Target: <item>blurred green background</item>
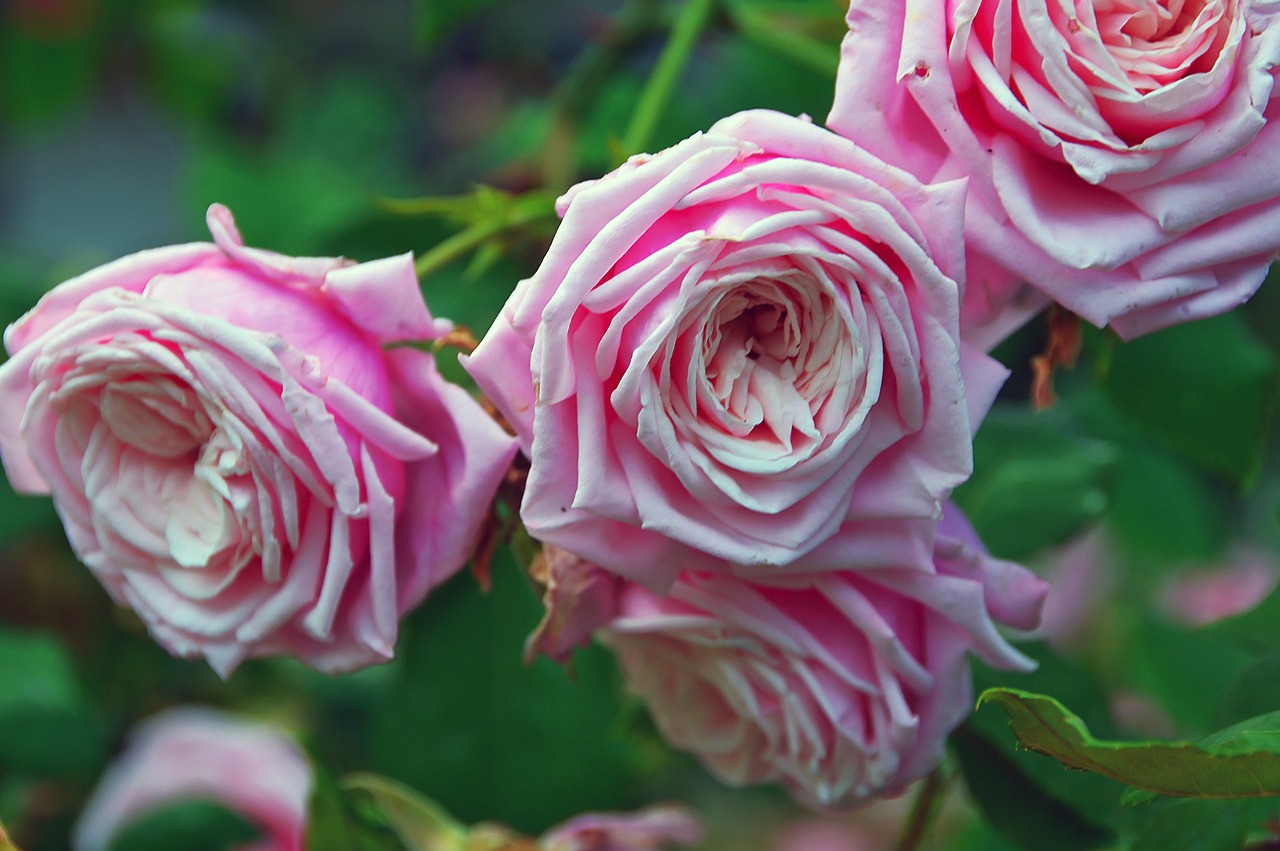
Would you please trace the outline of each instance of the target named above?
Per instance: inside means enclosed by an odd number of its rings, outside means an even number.
[[[619,160],[632,112],[682,4],[673,0],[406,0],[398,1],[6,0],[0,7],[0,317],[8,324],[58,281],[137,249],[206,238],[203,212],[213,200],[229,205],[249,243],[290,253],[371,258],[431,248],[458,230],[456,222],[389,214],[378,199],[457,194],[483,183],[511,192],[552,189],[604,173]],[[173,703],[204,702],[275,720],[297,731],[329,771],[377,771],[410,783],[465,821],[498,820],[533,834],[578,812],[677,799],[696,807],[713,828],[707,848],[774,849],[786,833],[808,830],[810,848],[824,830],[852,847],[890,848],[903,801],[815,826],[777,790],[726,791],[660,742],[641,708],[623,695],[612,661],[597,647],[578,653],[569,674],[543,659],[525,668],[520,647],[540,615],[536,591],[503,552],[488,596],[464,573],[407,620],[394,664],[331,679],[282,660],[249,662],[224,684],[202,664],[168,658],[72,557],[48,500],[17,497],[0,481],[0,819],[27,851],[66,849],[70,827],[101,769],[133,722]],[[1280,466],[1275,415],[1280,295],[1269,285],[1244,311],[1122,345],[1107,333],[1087,331],[1082,362],[1056,376],[1060,404],[1040,413],[1030,408],[1031,358],[1045,348],[1046,324],[1035,321],[996,352],[1015,373],[977,441],[977,474],[957,495],[994,552],[1052,570],[1057,547],[1091,530],[1106,537],[1102,574],[1084,582],[1089,634],[1072,646],[1031,645],[1043,668],[1029,679],[978,672],[979,685],[1010,683],[1059,696],[1101,735],[1197,736],[1280,705],[1280,598],[1210,628],[1180,623],[1157,604],[1170,578],[1223,563],[1243,544],[1272,557],[1280,547]],[[957,736],[944,815],[928,847],[965,849],[1127,847],[1164,823],[1222,824],[1224,809],[1120,808],[1120,786],[1015,749],[1000,714],[984,709]],[[741,108],[765,107],[822,118],[829,109],[844,8],[838,0],[718,3],[645,147],[662,148]],[[517,280],[535,269],[548,229],[509,234],[480,256],[447,265],[423,282],[431,309],[483,333]],[[1256,828],[1273,814],[1257,809],[1234,820]],[[1147,712],[1124,715],[1122,698]]]

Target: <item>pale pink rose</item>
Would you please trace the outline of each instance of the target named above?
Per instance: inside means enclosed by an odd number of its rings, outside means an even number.
[[[880,0],[852,2],[830,127],[925,180],[970,179],[965,233],[981,275],[971,274],[963,323],[967,337],[989,344],[1027,315],[1034,302],[1016,283],[1022,280],[1099,326],[1109,323],[1125,337],[1225,311],[1242,303],[1256,290],[1280,247],[1280,128],[1270,121],[1280,109],[1272,106],[1274,69],[1280,62],[1280,28],[1273,26],[1280,7],[1266,0]]]
[[[617,616],[598,635],[616,653],[630,687],[644,700],[668,743],[695,754],[712,773],[732,786],[779,781],[802,803],[813,808],[846,808],[876,796],[897,794],[940,764],[947,735],[972,711],[972,694],[966,653],[973,653],[997,668],[1026,670],[1033,666],[996,631],[996,621],[1024,630],[1036,626],[1046,585],[1020,566],[988,557],[963,517],[950,507],[937,534],[934,570],[892,566],[761,578],[752,583],[728,574],[684,573],[665,598],[634,582],[623,588]]]
[[[682,570],[721,569],[726,561],[768,573],[795,561],[851,523],[862,526],[864,547],[849,547],[842,568],[879,562],[888,548],[897,561],[928,569],[928,538],[946,497],[971,471],[971,419],[980,419],[1005,374],[1002,367],[958,342],[959,283],[963,273],[961,227],[963,184],[926,186],[806,120],[760,111],[737,114],[660,154],[638,157],[601,180],[580,184],[560,200],[564,221],[536,275],[522,281],[466,366],[515,429],[532,463],[521,514],[532,535],[660,591]],[[924,549],[909,554],[896,540],[925,541]]]
[[[1232,553],[1224,564],[1173,576],[1161,588],[1158,599],[1162,609],[1175,620],[1192,627],[1201,627],[1252,609],[1274,590],[1280,577],[1280,568],[1273,557],[1259,551],[1242,548]]]
[[[124,754],[107,769],[76,825],[73,841],[74,851],[105,851],[116,836],[132,822],[165,807],[192,800],[214,801],[254,823],[262,831],[261,839],[236,851],[299,851],[303,849],[312,776],[311,766],[300,748],[280,730],[207,708],[185,707],[164,712],[138,726],[131,734]]]
[[[704,833],[698,820],[684,808],[666,805],[658,805],[631,813],[592,813],[579,816],[547,832],[538,842],[540,851],[657,851],[674,846],[687,847],[701,842]]]
[[[326,672],[351,670],[392,657],[399,617],[466,562],[515,446],[471,397],[439,376],[430,354],[394,343],[435,338],[450,327],[426,311],[409,255],[360,264],[339,259],[287,257],[244,246],[227,209],[215,204],[207,217],[215,242],[159,248],[123,258],[58,286],[4,335],[11,359],[0,368],[0,455],[11,484],[20,492],[51,493],[74,549],[116,600],[137,610],[157,640],[174,654],[204,656],[224,676],[247,657],[289,653]]]

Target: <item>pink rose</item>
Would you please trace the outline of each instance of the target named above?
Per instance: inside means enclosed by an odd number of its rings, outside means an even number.
[[[1190,627],[1202,627],[1247,611],[1255,607],[1274,590],[1280,577],[1280,570],[1274,557],[1264,552],[1246,548],[1237,548],[1222,564],[1171,577],[1160,590],[1158,600],[1162,609],[1175,620]]]
[[[539,840],[538,847],[542,851],[657,851],[675,845],[683,847],[697,844],[703,837],[703,830],[698,820],[684,808],[672,806],[654,806],[632,813],[592,813],[579,816],[549,831]]]
[[[769,577],[750,582],[728,574],[682,573],[665,598],[634,582],[619,585],[617,611],[608,623],[575,623],[575,632],[599,626],[601,639],[616,652],[630,687],[645,700],[661,732],[672,746],[693,752],[714,775],[733,785],[780,781],[807,807],[846,808],[874,796],[895,794],[939,765],[946,737],[973,708],[966,653],[973,652],[995,667],[1026,670],[1032,665],[996,632],[995,621],[1025,630],[1035,627],[1046,590],[1044,583],[1020,566],[988,557],[964,518],[949,507],[937,534],[933,569],[926,571],[899,566]],[[589,621],[590,609],[572,609]]]
[[[207,217],[215,241],[145,251],[103,266],[55,288],[4,335],[11,359],[0,368],[0,455],[11,484],[22,492],[52,494],[74,549],[116,600],[137,610],[157,640],[174,654],[203,656],[224,676],[247,657],[287,653],[329,673],[353,669],[392,657],[399,617],[466,562],[515,446],[471,397],[439,377],[430,354],[394,343],[435,338],[450,327],[425,309],[409,255],[360,264],[338,259],[290,258],[244,246],[227,209],[214,205]]]
[[[74,851],[104,851],[129,823],[164,807],[193,799],[213,800],[254,823],[263,833],[261,840],[239,851],[299,851],[303,849],[312,779],[311,766],[299,747],[281,731],[210,709],[188,707],[170,710],[148,720],[134,729],[125,752],[104,774],[76,826],[73,841]]]
[[[683,570],[721,569],[726,561],[766,574],[798,559],[851,523],[862,528],[861,546],[849,546],[840,568],[883,562],[885,552],[928,569],[928,539],[944,499],[971,471],[971,414],[978,419],[1006,375],[1002,367],[958,342],[962,184],[926,186],[805,120],[763,111],[738,114],[658,155],[637,157],[601,180],[580,184],[560,200],[564,220],[537,274],[521,283],[466,366],[518,433],[531,465],[521,516],[532,535],[658,590]],[[926,542],[921,552],[906,554],[898,539]]]
[[[1280,128],[1271,123],[1274,69],[1280,61],[1280,29],[1273,26],[1279,6],[1259,0],[1122,0],[1058,3],[1042,0],[873,0],[852,3],[830,127],[926,181],[970,177],[966,235],[975,256],[965,307],[966,336],[989,344],[1035,306],[1016,286],[1022,280],[1099,326],[1109,323],[1126,337],[1235,308],[1255,291],[1280,247]]]

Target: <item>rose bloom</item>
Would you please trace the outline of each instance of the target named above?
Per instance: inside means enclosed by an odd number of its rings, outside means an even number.
[[[644,700],[664,738],[674,747],[694,753],[713,774],[732,786],[781,781],[803,805],[819,809],[849,807],[876,796],[897,794],[940,764],[947,735],[970,713],[973,702],[966,654],[973,653],[997,668],[1028,671],[1033,665],[996,631],[997,622],[1027,631],[1037,625],[1047,586],[1023,567],[987,556],[964,517],[949,506],[937,533],[931,570],[892,566],[744,579],[725,573],[683,572],[664,597],[639,584],[619,579],[580,559],[558,557],[547,563],[566,572],[559,587],[589,587],[582,575],[596,572],[617,585],[614,606],[577,605],[570,596],[555,596],[547,619],[562,625],[561,634],[585,634],[591,628],[616,653],[630,688]]]
[[[1157,600],[1164,612],[1174,620],[1189,627],[1203,627],[1248,611],[1254,608],[1273,592],[1280,578],[1280,569],[1274,556],[1264,551],[1241,545],[1228,554],[1222,563],[1171,576],[1159,591]]]
[[[658,805],[631,813],[590,813],[578,816],[550,830],[539,839],[537,847],[541,851],[655,851],[674,846],[684,847],[695,845],[701,841],[704,833],[698,820],[683,807]]]
[[[311,766],[299,747],[282,731],[211,709],[188,707],[169,710],[139,725],[132,733],[124,753],[104,774],[74,830],[74,851],[104,851],[112,846],[112,840],[133,822],[164,807],[192,800],[211,800],[246,818],[262,831],[261,839],[236,851],[303,851],[312,779]]]
[[[1080,0],[1059,3],[1046,0],[873,0],[852,3],[830,127],[925,180],[970,177],[966,235],[972,251],[964,320],[967,338],[990,344],[1038,307],[1036,296],[1018,291],[1021,280],[1099,326],[1109,323],[1125,337],[1229,310],[1254,293],[1280,247],[1280,130],[1271,122],[1274,68],[1280,61],[1280,30],[1273,26],[1278,7],[1253,0]]]
[[[292,258],[245,247],[227,210],[215,204],[207,217],[215,241],[150,250],[123,258],[58,286],[4,335],[11,359],[0,368],[0,455],[11,484],[20,492],[52,494],[73,548],[118,602],[135,608],[159,643],[175,654],[204,656],[224,676],[246,657],[288,653],[329,673],[353,669],[392,657],[399,617],[463,565],[516,447],[471,397],[440,377],[429,354],[393,343],[436,338],[450,327],[426,311],[409,255],[360,264],[338,259]]]
[[[929,564],[928,538],[948,493],[971,473],[971,408],[984,411],[1005,375],[1003,367],[958,343],[959,280],[962,276],[962,183],[926,186],[806,120],[762,111],[738,114],[658,155],[637,157],[605,178],[575,186],[559,203],[564,219],[540,269],[521,284],[465,366],[515,429],[531,462],[521,515],[532,535],[659,590],[684,569],[716,569],[725,562],[768,573],[803,556],[848,524],[863,529],[839,567],[881,562],[889,552],[897,563]]]

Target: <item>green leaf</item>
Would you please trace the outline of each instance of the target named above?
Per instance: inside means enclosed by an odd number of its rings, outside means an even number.
[[[402,844],[394,828],[378,819],[346,795],[326,768],[313,762],[314,785],[310,801],[306,843],[307,851],[420,851]]]
[[[1102,516],[1108,505],[1111,471],[1117,459],[1113,444],[1082,436],[1069,413],[1062,408],[1036,413],[1019,406],[1001,405],[991,412],[974,440],[975,473],[954,495],[992,552],[1007,558],[1022,558],[1065,540]]]
[[[346,776],[341,783],[348,792],[367,795],[395,831],[406,848],[412,851],[459,851],[465,847],[467,832],[465,827],[434,802],[405,785],[378,775],[361,773]]]
[[[1203,631],[1207,634],[1230,640],[1258,654],[1268,653],[1274,648],[1280,645],[1280,589],[1277,589],[1251,610],[1220,621],[1207,627]]]
[[[1275,356],[1254,337],[1241,316],[1233,313],[1171,328],[1116,347],[1103,383],[1116,407],[1170,448],[1204,468],[1244,482],[1257,472],[1265,447],[1265,435],[1275,402],[1277,364]]]
[[[1108,844],[1113,838],[1111,832],[1092,823],[1078,810],[1051,795],[1010,755],[971,725],[966,724],[952,734],[951,743],[971,796],[986,817],[990,826],[1027,851],[1083,851]]]
[[[1120,811],[1117,785],[1097,775],[1064,770],[1058,762],[1020,748],[1008,734],[1006,724],[996,713],[975,713],[952,739],[967,782],[992,826],[1026,849],[1038,849],[1043,835],[1062,835],[1065,848],[1087,848],[1107,841],[1113,834],[1115,817]],[[1093,675],[1056,655],[1047,645],[1032,642],[1019,647],[1038,662],[1036,670],[1027,675],[993,670],[978,662],[974,666],[974,685],[980,689],[1014,682],[1064,696],[1101,730],[1110,729],[1106,693]]]
[[[69,656],[54,636],[0,628],[0,682],[6,685],[0,692],[0,765],[38,775],[91,774],[105,759],[106,736],[99,718],[93,714],[86,700]]]
[[[52,531],[58,529],[58,519],[51,500],[46,497],[34,496],[16,493],[4,476],[0,474],[0,546],[4,546],[16,541],[31,537],[35,532],[47,530]]]
[[[1125,633],[1113,657],[1127,673],[1125,677],[1131,684],[1155,697],[1181,729],[1201,735],[1216,727],[1220,701],[1233,682],[1254,662],[1247,651],[1204,630],[1186,630],[1142,612],[1129,618],[1131,629]]]
[[[1264,714],[1280,705],[1280,648],[1259,659],[1236,678],[1224,692],[1215,716],[1220,724],[1227,724]]]
[[[1028,782],[1034,784],[1043,795],[1073,809],[1084,821],[1102,827],[1114,827],[1114,816],[1120,813],[1120,794],[1114,783],[1098,775],[1066,770],[1053,760],[1020,748],[998,713],[974,713],[965,725],[984,738],[1004,756]],[[974,664],[974,684],[978,689],[1015,684],[1030,690],[1053,691],[1075,706],[1095,729],[1110,732],[1111,719],[1106,694],[1097,678],[1063,659],[1044,644],[1031,643],[1019,648],[1037,661],[1037,670],[1027,674],[993,671],[981,663]]]
[[[1222,800],[1186,799],[1171,802],[1157,813],[1131,847],[1131,851],[1239,851],[1242,847],[1249,828],[1251,800]]]
[[[110,851],[172,851],[179,848],[189,851],[232,851],[260,837],[260,829],[244,817],[215,802],[204,800],[191,800],[162,807],[148,813],[128,824],[109,845]]]
[[[465,823],[496,820],[527,834],[538,834],[553,824],[585,810],[614,810],[628,807],[640,765],[639,741],[620,726],[619,684],[611,657],[598,647],[575,654],[572,674],[543,658],[526,667],[520,658],[523,641],[541,617],[541,605],[505,548],[493,560],[493,591],[483,596],[466,575],[436,590],[406,623],[400,645],[401,679],[393,694],[378,706],[372,724],[374,759],[365,765],[420,790]]]
[[[1218,555],[1226,543],[1229,524],[1226,501],[1212,486],[1203,473],[1165,451],[1152,446],[1131,443],[1124,446],[1114,470],[1112,501],[1108,517],[1121,545],[1141,561],[1158,564],[1184,563],[1211,559]]]
[[[1133,786],[1169,796],[1215,798],[1260,797],[1280,794],[1280,712],[1257,718],[1217,733],[1198,744],[1187,742],[1119,742],[1098,740],[1091,735],[1082,721],[1052,698],[1015,689],[999,688],[986,690],[979,699],[979,706],[992,702],[1004,710],[1021,745],[1051,757],[1071,768],[1096,773]]]

